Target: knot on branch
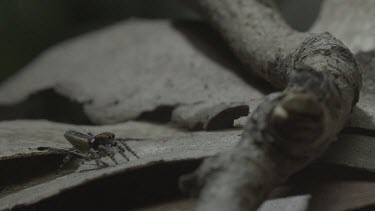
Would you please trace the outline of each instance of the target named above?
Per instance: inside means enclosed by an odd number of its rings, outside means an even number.
[[[286,91],[291,89],[303,91],[307,91],[316,96],[317,100],[325,105],[330,110],[329,114],[333,116],[334,119],[338,118],[338,111],[342,110],[341,102],[343,97],[341,93],[335,83],[335,79],[329,72],[317,70],[307,65],[303,64],[296,64],[293,69],[289,74],[289,83]]]
[[[290,159],[309,159],[317,154],[316,149],[321,149],[323,144],[327,138],[328,134],[327,127],[332,118],[329,117],[329,111],[314,93],[307,89],[303,89],[301,86],[292,87],[281,93],[275,93],[266,97],[263,103],[261,103],[250,118],[248,123],[245,129],[240,143],[256,144],[262,151],[266,148],[272,149],[273,153],[279,154]],[[240,146],[244,150],[244,146]]]
[[[288,176],[299,170],[313,159],[319,156],[332,142],[347,121],[353,107],[358,100],[362,81],[361,76],[361,69],[354,56],[341,42],[328,33],[317,34],[297,33],[287,26],[277,11],[267,4],[268,0],[231,1],[227,0],[201,0],[195,2],[207,18],[221,33],[239,59],[248,67],[278,88],[286,88],[283,92],[268,95],[252,114],[244,129],[241,140],[235,148],[214,158],[207,159],[198,170],[191,177],[200,188],[204,184],[197,207],[198,211],[227,210],[255,210],[273,188],[286,180]]]
[[[316,144],[319,145],[317,142],[323,139],[325,129],[327,122],[325,108],[321,105],[316,97],[312,93],[299,91],[293,91],[295,92],[290,92],[281,99],[279,104],[276,105],[270,113],[268,119],[269,133],[275,138],[275,146],[281,150],[281,151],[294,159],[310,157],[312,147],[311,146]]]
[[[289,86],[298,85],[302,85],[303,81],[309,81],[309,83],[325,85],[328,89],[325,93],[332,90],[339,98],[337,100],[336,105],[343,104],[343,98],[352,99],[351,106],[353,106],[358,102],[360,90],[362,83],[361,69],[356,59],[349,49],[340,41],[327,32],[320,34],[312,34],[306,38],[290,56],[290,57],[283,62],[282,66],[286,67],[288,78]],[[303,73],[297,77],[295,75],[296,71]],[[313,77],[309,79],[302,74],[309,72],[306,76]],[[342,92],[346,94],[352,94],[352,96],[343,96]],[[315,80],[321,80],[320,83]]]

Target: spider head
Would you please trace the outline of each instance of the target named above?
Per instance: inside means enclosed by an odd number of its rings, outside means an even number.
[[[110,145],[112,144],[115,138],[115,135],[112,133],[108,132],[104,132],[104,133],[97,134],[91,141],[90,143],[92,148],[97,149],[99,145],[104,145],[102,146]]]

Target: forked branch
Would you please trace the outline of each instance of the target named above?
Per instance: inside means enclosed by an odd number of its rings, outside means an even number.
[[[226,40],[233,51],[247,68],[285,91],[268,95],[262,104],[253,112],[249,121],[244,129],[241,141],[234,149],[206,160],[197,171],[182,178],[181,182],[183,188],[188,189],[195,187],[201,190],[197,207],[198,211],[225,210],[255,210],[263,201],[274,187],[285,181],[292,174],[317,157],[333,142],[347,120],[353,107],[358,100],[361,83],[361,70],[352,53],[338,40],[328,33],[318,34],[299,33],[294,31],[285,24],[275,8],[272,1],[248,0],[195,0],[193,4],[222,35]]]

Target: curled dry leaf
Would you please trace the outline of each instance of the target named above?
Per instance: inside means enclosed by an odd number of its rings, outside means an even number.
[[[263,94],[245,82],[234,72],[240,68],[220,40],[210,31],[197,24],[175,24],[165,21],[132,20],[74,39],[51,49],[43,54],[20,73],[0,86],[0,111],[3,119],[37,117],[46,117],[27,113],[26,110],[35,110],[43,103],[50,107],[57,107],[48,105],[52,98],[61,95],[73,100],[83,106],[83,111],[76,106],[64,107],[64,112],[69,111],[66,115],[71,116],[67,122],[88,123],[87,117],[94,123],[111,123],[140,118],[165,121],[173,120],[179,126],[192,129],[217,129],[231,127],[234,119],[248,114],[249,109],[254,110]],[[346,19],[338,18],[345,24],[353,26],[371,25],[373,12],[363,12],[354,17],[349,15],[358,13],[340,12],[362,7],[362,3],[332,0],[325,3],[320,17],[311,31],[318,32],[328,29],[340,38],[356,53],[368,50],[369,45],[361,46],[357,40],[366,40],[372,44],[372,30],[360,30],[357,34],[350,33],[351,27],[339,27],[332,16],[344,15]],[[349,127],[375,129],[375,110],[372,105],[375,80],[373,68],[368,68],[368,60],[373,58],[373,54],[358,53],[357,58],[364,68],[364,82],[360,100],[353,113]],[[235,122],[236,126],[241,126],[245,123]],[[371,0],[365,4],[374,4]],[[331,7],[340,8],[331,11]],[[148,36],[151,30],[153,36]],[[39,95],[46,96],[45,100]]]
[[[235,71],[240,68],[231,54],[223,45],[223,41],[205,25],[182,23],[174,23],[166,21],[129,20],[77,38],[59,45],[45,52],[38,58],[19,73],[1,85],[0,90],[0,111],[5,119],[12,107],[16,105],[20,108],[12,113],[24,112],[27,102],[38,96],[46,90],[53,90],[54,95],[61,95],[83,105],[84,112],[91,121],[98,124],[115,123],[135,119],[147,119],[163,121],[167,122],[171,120],[178,125],[192,129],[218,129],[232,127],[234,119],[248,114],[250,100],[262,97],[261,92],[247,84]],[[32,114],[26,114],[20,118],[28,118]],[[11,115],[8,119],[15,118]],[[66,115],[70,114],[65,110]]]

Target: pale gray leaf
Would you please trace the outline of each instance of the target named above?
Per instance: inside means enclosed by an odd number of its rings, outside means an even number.
[[[140,156],[141,159],[131,158],[130,162],[122,161],[117,165],[102,169],[98,169],[94,166],[87,168],[88,163],[83,163],[77,170],[58,176],[57,171],[59,163],[56,163],[56,168],[46,175],[42,174],[43,178],[31,178],[35,172],[25,172],[25,174],[31,174],[29,180],[20,184],[10,184],[4,187],[4,184],[0,184],[1,189],[0,194],[0,210],[12,208],[16,206],[35,204],[40,201],[51,197],[57,195],[66,190],[70,190],[94,180],[105,177],[114,176],[135,169],[151,166],[156,164],[189,160],[195,160],[214,155],[224,150],[231,148],[240,138],[241,131],[237,130],[216,132],[185,132],[163,126],[152,125],[147,123],[143,123],[131,122],[108,126],[79,126],[62,124],[43,121],[10,121],[1,123],[0,144],[1,148],[0,159],[0,168],[5,168],[6,162],[13,161],[26,157],[29,159],[33,157],[42,157],[46,154],[38,153],[37,148],[47,146],[65,149],[70,148],[68,142],[64,140],[63,134],[65,129],[88,130],[94,133],[106,131],[114,132],[118,137],[130,137],[143,139],[141,140],[128,141],[128,145]],[[43,169],[46,164],[42,159],[35,167],[35,171]],[[2,172],[2,177],[11,177],[16,173],[9,170]],[[26,160],[22,161],[26,163],[30,161]]]
[[[64,140],[63,134],[65,130],[70,129],[95,133],[106,131],[114,132],[118,137],[129,137],[142,139],[137,141],[129,141],[128,143],[139,155],[142,159],[131,158],[130,162],[121,161],[119,165],[97,170],[94,165],[87,169],[88,163],[81,164],[79,168],[61,175],[56,175],[59,162],[55,163],[56,167],[41,178],[34,178],[30,175],[29,181],[5,187],[0,193],[0,210],[21,205],[34,204],[71,189],[81,187],[89,182],[105,177],[110,177],[141,168],[152,166],[156,164],[201,159],[229,149],[239,141],[241,134],[241,130],[237,130],[210,132],[189,132],[168,127],[146,123],[131,122],[105,126],[77,126],[38,120],[18,120],[0,123],[0,169],[9,161],[16,161],[23,158],[29,158],[21,162],[29,163],[31,158],[41,157],[42,158],[35,168],[39,171],[43,168],[49,158],[36,148],[47,146],[67,149],[71,147],[68,142]],[[320,162],[329,163],[358,168],[364,170],[374,171],[374,165],[373,152],[375,148],[375,138],[353,135],[343,135],[331,148]],[[1,176],[10,177],[15,173],[8,169]],[[28,172],[25,174],[31,174],[36,172]],[[90,169],[92,171],[81,171]],[[40,194],[31,194],[36,192]]]
[[[369,51],[375,49],[375,24],[373,20],[375,17],[375,12],[373,9],[375,6],[375,2],[371,0],[352,1],[334,0],[325,0],[322,5],[322,9],[318,18],[311,30],[313,32],[329,32],[342,41],[352,52],[357,53],[361,51]]]
[[[231,127],[234,119],[248,114],[248,106],[251,100],[263,97],[260,91],[252,87],[241,78],[236,71],[240,68],[236,61],[231,54],[223,45],[223,41],[205,27],[198,24],[182,24],[159,20],[140,20],[132,19],[79,37],[63,43],[46,51],[30,64],[13,77],[0,86],[0,105],[4,107],[27,101],[32,94],[40,93],[44,90],[53,90],[59,94],[83,105],[85,113],[92,122],[100,124],[115,123],[140,118],[147,118],[151,115],[162,115],[164,119],[171,115],[176,125],[187,126],[191,129],[200,129],[209,125],[215,130],[215,124],[221,125],[223,121]],[[226,112],[223,119],[217,118],[211,123],[211,119],[220,116],[222,112]],[[161,114],[160,108],[165,112]]]

